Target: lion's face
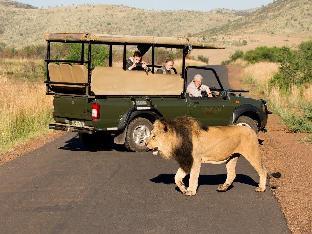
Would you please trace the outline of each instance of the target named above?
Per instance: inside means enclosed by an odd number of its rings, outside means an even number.
[[[149,138],[148,140],[147,138],[146,144],[148,149],[152,150],[154,155],[159,155],[164,158],[168,159],[171,158],[172,150],[173,137],[171,132],[168,129],[166,124],[158,120],[156,120],[156,121],[153,125],[153,129]]]

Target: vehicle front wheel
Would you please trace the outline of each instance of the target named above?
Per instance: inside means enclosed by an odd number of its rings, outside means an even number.
[[[149,136],[150,136],[153,126],[151,122],[147,119],[143,118],[137,118],[133,120],[132,120],[128,126],[128,130],[127,131],[125,145],[128,150],[136,152],[143,152],[147,150],[145,143]]]
[[[249,128],[253,129],[256,133],[258,133],[258,129],[257,122],[253,119],[247,116],[241,116],[237,119],[236,124],[236,125],[249,127]]]

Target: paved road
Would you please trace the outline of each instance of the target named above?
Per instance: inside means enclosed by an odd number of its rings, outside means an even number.
[[[104,148],[96,152],[90,152],[83,148],[74,136],[69,134],[44,147],[21,158],[0,167],[0,233],[276,233],[289,233],[285,220],[276,201],[269,190],[265,193],[259,194],[254,191],[258,177],[248,163],[241,158],[238,164],[238,176],[232,189],[226,193],[216,193],[217,185],[225,181],[225,169],[223,165],[206,165],[202,167],[198,195],[190,198],[182,195],[175,189],[174,176],[177,166],[174,161],[166,161],[146,153],[128,153]]]

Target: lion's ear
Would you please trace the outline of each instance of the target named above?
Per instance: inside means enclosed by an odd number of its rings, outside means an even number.
[[[154,123],[154,129],[158,129],[166,132],[168,131],[168,124],[164,121],[156,120]]]

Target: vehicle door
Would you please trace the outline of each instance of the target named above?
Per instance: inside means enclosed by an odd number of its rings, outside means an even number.
[[[224,95],[225,92],[223,92],[224,88],[221,82],[219,74],[222,76],[227,76],[227,69],[223,66],[216,66],[212,67],[188,67],[186,73],[187,74],[186,81],[186,87],[192,82],[195,75],[198,74],[202,75],[203,79],[202,84],[208,86],[213,93],[215,97],[190,97],[187,93],[187,114],[197,119],[205,126],[227,125],[232,123],[233,117],[233,113],[235,106],[230,99],[230,96]]]

